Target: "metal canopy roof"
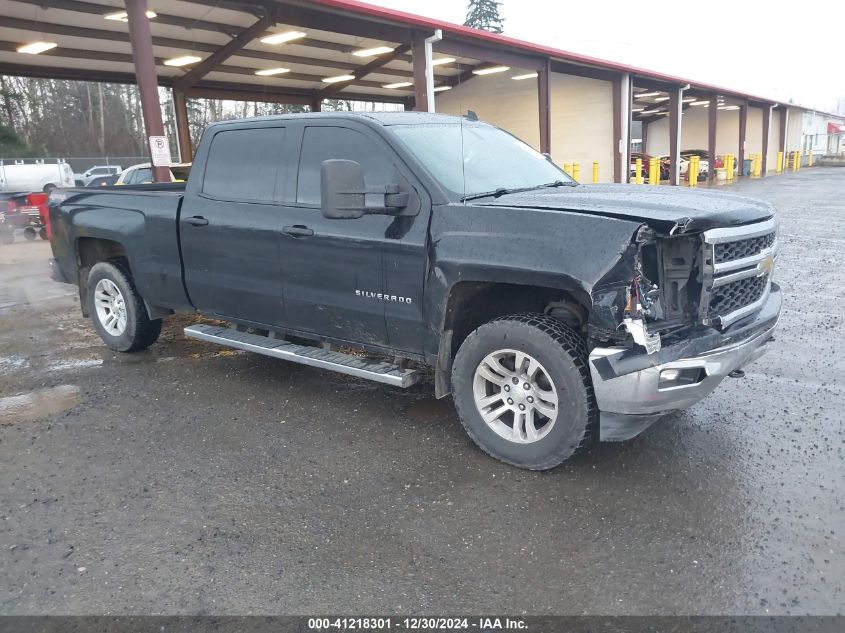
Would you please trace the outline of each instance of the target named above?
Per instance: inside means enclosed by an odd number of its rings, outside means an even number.
[[[435,58],[451,57],[456,61],[435,66],[435,85],[445,89],[470,78],[472,69],[487,64],[505,64],[515,69],[536,70],[549,59],[552,71],[610,80],[625,72],[632,75],[637,86],[662,87],[690,85],[697,94],[718,94],[762,106],[775,105],[775,101],[612,62],[579,55],[502,36],[350,0],[149,0],[149,9],[157,14],[149,20],[160,85],[179,85],[188,96],[245,98],[309,104],[315,96],[406,103],[413,95],[413,85],[384,88],[388,85],[414,82],[410,51],[412,42],[442,28],[445,38],[434,46]],[[119,0],[4,0],[0,9],[0,70],[1,74],[132,83],[136,81],[127,23],[104,16],[125,9]],[[34,55],[17,52],[18,47],[34,40],[57,43],[53,49]],[[279,45],[261,42],[262,37],[290,31],[304,32],[306,36]],[[164,61],[189,54],[206,61],[180,67],[167,66]],[[392,52],[367,57],[355,56],[354,51],[387,46]],[[355,75],[353,81],[330,84],[322,80],[341,75]],[[285,67],[286,73],[259,77],[256,71]],[[219,64],[213,58],[228,47]]]

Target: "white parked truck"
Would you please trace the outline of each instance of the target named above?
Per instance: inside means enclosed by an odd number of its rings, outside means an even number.
[[[69,164],[60,159],[54,159],[49,162],[44,159],[19,159],[15,160],[0,160],[0,191],[21,192],[47,192],[59,187],[71,187],[75,185],[73,172]]]

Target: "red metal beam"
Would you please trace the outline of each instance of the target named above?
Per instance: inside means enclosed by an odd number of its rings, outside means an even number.
[[[412,48],[408,45],[401,45],[390,53],[379,57],[360,67],[350,74],[356,79],[348,81],[331,84],[316,93],[321,100],[341,91],[342,89],[359,81],[368,75],[394,60]]]
[[[739,127],[738,150],[738,166],[740,175],[744,175],[744,165],[747,125],[748,102],[740,104],[739,117]]]
[[[174,105],[175,120],[177,136],[179,146],[180,160],[184,163],[192,162],[193,154],[186,100],[184,93],[176,89],[172,89],[172,93]]]
[[[124,0],[128,15],[129,31],[145,127],[149,148],[149,138],[155,136],[165,136],[158,91],[155,56],[154,57],[149,21],[146,15],[147,7],[147,0]],[[170,175],[168,167],[152,165],[152,173],[154,182],[170,182]]]
[[[538,71],[537,87],[538,89],[538,104],[540,147],[541,153],[551,154],[551,109],[550,86],[550,75],[551,73],[549,60],[546,60],[544,67]]]
[[[196,83],[203,77],[216,68],[252,41],[259,34],[265,31],[272,24],[272,19],[268,16],[263,16],[224,45],[219,48],[208,57],[195,66],[182,77],[175,81],[174,85],[181,90],[185,89]]]
[[[716,143],[717,131],[718,98],[714,94],[710,99],[708,110],[708,154],[709,158],[708,181],[712,182],[715,178]]]
[[[622,177],[622,157],[620,153],[620,140],[622,136],[621,124],[622,116],[622,77],[617,77],[612,83],[612,134],[613,168],[613,182],[618,183],[623,182]]]
[[[413,37],[412,46],[413,70],[414,95],[415,99],[414,104],[414,110],[424,112],[428,112],[428,102],[426,86],[425,65],[425,50],[424,35],[416,32]]]
[[[680,185],[680,179],[679,168],[680,162],[681,124],[682,113],[681,106],[682,90],[675,88],[669,91],[669,127],[670,149],[670,184],[675,185]]]
[[[767,162],[769,143],[769,138],[771,123],[771,112],[772,108],[769,105],[763,108],[762,127],[763,125],[762,148],[761,174],[766,176],[767,170]]]

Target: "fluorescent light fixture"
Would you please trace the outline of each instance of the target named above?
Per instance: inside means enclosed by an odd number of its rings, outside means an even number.
[[[709,105],[709,100],[700,100],[698,101],[692,101],[691,104],[693,106],[698,106]]]
[[[290,72],[290,69],[281,67],[276,68],[264,69],[255,72],[255,75],[262,76],[271,76],[285,73]]]
[[[736,110],[740,109],[740,106],[733,106],[721,105],[723,106],[718,106],[717,109],[722,110]]]
[[[509,71],[511,67],[505,66],[494,66],[490,67],[472,70],[472,73],[478,75],[485,75]]]
[[[440,86],[436,87],[433,89],[435,93],[437,92],[441,92],[446,91],[452,89],[452,86],[444,85],[445,86]]]
[[[394,48],[387,46],[380,46],[372,48],[358,50],[351,53],[355,56],[362,57],[371,57],[393,52]]]
[[[692,103],[696,101],[696,98],[694,97],[683,98],[682,101],[684,103]]]
[[[646,109],[644,108],[634,108],[633,107],[632,112],[642,112]]]
[[[189,65],[201,61],[202,58],[195,56],[187,55],[166,60],[163,62],[167,66],[172,66],[177,67]]]
[[[16,52],[30,54],[38,54],[57,47],[57,43],[41,41],[36,41],[17,47]]]
[[[511,79],[516,80],[522,80],[534,78],[538,77],[538,73],[534,72],[533,73],[529,73],[520,75],[518,75],[511,77]]]
[[[125,11],[119,11],[106,14],[103,17],[108,20],[128,22],[128,13]],[[156,12],[149,10],[145,12],[148,19],[153,19],[157,17]]]
[[[264,37],[260,41],[266,44],[280,44],[303,38],[306,36],[306,32],[296,31],[286,31],[288,32],[277,33]]]
[[[650,110],[643,110],[642,113],[645,114],[657,114],[661,113],[661,111],[657,109],[654,109]]]
[[[658,96],[662,94],[661,92],[657,91],[655,92],[651,92],[639,93],[634,95],[635,98],[645,97],[649,97]]]
[[[436,66],[455,62],[457,60],[452,57],[442,57],[444,58],[433,59],[431,63],[432,66]]]
[[[659,97],[654,99],[655,102],[661,102],[668,101],[669,99],[668,95],[667,97]]]
[[[354,80],[356,78],[352,75],[347,75],[341,75],[330,77],[323,78],[321,82],[328,83],[334,83]]]
[[[413,82],[399,82],[383,85],[382,87],[386,89],[398,89],[413,86]]]

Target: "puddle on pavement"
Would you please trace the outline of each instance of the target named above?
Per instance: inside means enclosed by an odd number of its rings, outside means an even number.
[[[54,387],[39,389],[23,394],[0,398],[0,425],[11,425],[17,423],[35,420],[70,409],[79,402],[79,387],[74,385],[62,385]]]
[[[433,398],[429,398],[418,400],[409,406],[407,410],[407,414],[415,418],[423,420],[430,420],[445,416],[453,416],[455,412],[452,399],[447,397],[439,400]]]

